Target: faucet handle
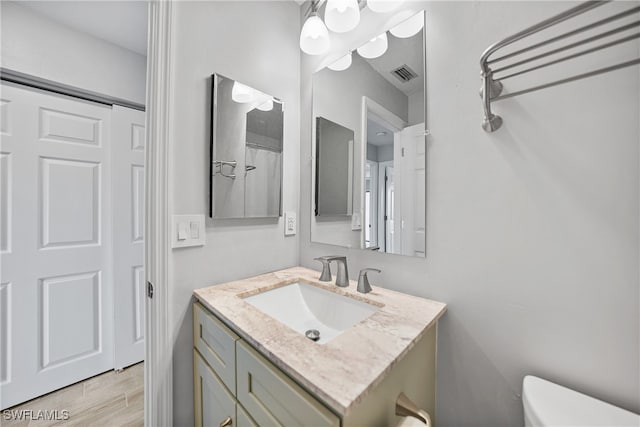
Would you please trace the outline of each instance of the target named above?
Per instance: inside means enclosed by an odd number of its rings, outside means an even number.
[[[380,269],[372,268],[367,268],[360,270],[358,281],[357,291],[361,293],[369,293],[372,289],[369,282],[367,274],[370,270],[378,273],[382,273]]]
[[[321,275],[319,279],[321,281],[331,281],[332,279],[330,267],[330,257],[324,256],[321,257],[314,258],[314,260],[322,262],[322,267],[323,267]]]

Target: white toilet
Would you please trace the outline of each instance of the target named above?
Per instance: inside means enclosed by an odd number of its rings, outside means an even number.
[[[525,427],[575,426],[580,427],[594,426],[611,427],[640,427],[640,415],[625,410],[551,382],[532,376],[526,376],[523,381],[523,391],[522,396],[524,411]]]

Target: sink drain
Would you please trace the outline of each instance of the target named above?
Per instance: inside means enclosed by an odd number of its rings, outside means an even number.
[[[320,333],[318,330],[314,329],[310,329],[305,332],[305,336],[309,339],[315,342],[316,340],[317,342],[320,338]]]

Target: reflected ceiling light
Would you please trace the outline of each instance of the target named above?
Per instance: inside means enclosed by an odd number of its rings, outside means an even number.
[[[232,90],[232,100],[239,103],[248,103],[253,101],[255,97],[255,93],[254,89],[250,87],[236,81],[233,85]]]
[[[334,62],[332,64],[328,65],[328,68],[335,71],[341,71],[345,70],[350,67],[350,66],[352,62],[352,54],[353,53],[349,52],[348,53]]]
[[[406,38],[411,37],[418,33],[422,29],[424,25],[424,10],[415,15],[391,29],[390,30],[391,34],[399,38]]]
[[[357,52],[363,57],[369,59],[377,58],[385,53],[388,47],[388,42],[386,32],[372,39],[361,47],[357,48]]]
[[[255,107],[259,110],[264,111],[271,111],[273,108],[273,101],[274,100],[270,99]]]
[[[256,90],[254,98],[255,102],[254,104],[256,109],[263,111],[271,111],[273,108],[273,97],[262,92]]]
[[[328,51],[330,43],[329,40],[329,36],[327,28],[315,9],[314,10],[305,22],[301,31],[299,44],[302,51],[310,55],[319,55]]]
[[[404,0],[367,0],[367,6],[373,11],[377,13],[384,13],[392,11],[396,9]]]
[[[328,0],[326,5],[324,18],[327,26],[333,32],[341,33],[349,31],[355,28],[358,24],[360,20],[360,11],[357,0]]]

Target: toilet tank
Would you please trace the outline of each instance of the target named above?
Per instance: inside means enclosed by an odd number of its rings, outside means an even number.
[[[522,396],[525,420],[525,427],[577,426],[584,427],[590,426],[613,427],[640,427],[640,415],[625,410],[551,382],[532,376],[526,376],[523,381],[523,389]]]

